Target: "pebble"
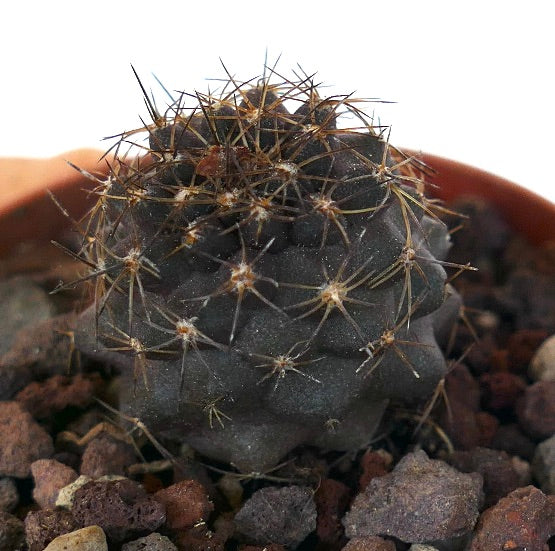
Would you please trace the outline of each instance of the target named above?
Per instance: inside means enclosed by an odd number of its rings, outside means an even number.
[[[155,532],[147,536],[127,543],[122,546],[121,551],[177,551],[177,547],[173,544],[169,538],[158,533]]]
[[[226,499],[233,510],[237,510],[242,506],[244,490],[240,480],[230,474],[224,474],[218,481],[216,485],[218,489]]]
[[[185,531],[176,532],[174,538],[176,542],[178,549],[186,551],[224,551],[226,542],[229,539],[227,534],[223,535],[212,531],[202,525]],[[270,551],[275,546],[265,546],[266,551]],[[256,551],[263,551],[262,546]],[[279,551],[285,551],[281,546]]]
[[[32,379],[32,374],[30,369],[26,366],[15,365],[8,359],[4,357],[0,357],[0,400],[8,400],[12,399],[14,395]]]
[[[437,551],[439,550],[435,547],[429,545],[419,544],[412,544],[408,551]]]
[[[18,402],[9,401],[0,403],[0,441],[2,445],[0,449],[0,476],[9,476],[17,478],[28,478],[31,474],[31,464],[38,459],[47,458],[53,455],[54,449],[51,436],[46,432]]]
[[[552,437],[540,443],[537,447],[531,466],[533,475],[538,482],[543,492],[547,494],[555,494],[555,434]]]
[[[24,328],[17,333],[10,349],[0,360],[0,365],[10,366],[16,370],[31,374],[33,378],[45,379],[56,374],[66,375],[70,353],[70,339],[67,332],[73,330],[76,314],[70,313],[45,319]],[[16,392],[24,387],[26,382],[17,385]],[[0,393],[0,398],[4,397]]]
[[[363,455],[360,462],[360,466],[362,470],[362,474],[359,478],[359,490],[363,490],[373,478],[382,476],[388,473],[393,462],[393,458],[389,452],[380,449],[375,451],[371,450],[367,450]]]
[[[525,393],[517,403],[516,410],[519,423],[524,432],[537,439],[542,440],[551,437],[555,432],[555,381],[539,381],[527,387]]]
[[[349,541],[342,549],[342,551],[395,551],[396,549],[395,544],[391,541],[389,541],[377,536],[367,536],[363,537],[357,537],[349,540]]]
[[[45,551],[108,551],[108,547],[104,531],[98,526],[87,526],[87,527],[59,536],[52,540],[44,550]]]
[[[6,353],[10,350],[16,334],[20,329],[51,317],[53,313],[53,307],[48,294],[30,279],[21,276],[17,276],[0,282],[0,317],[2,321],[0,333],[0,356]]]
[[[509,409],[513,408],[516,401],[524,392],[527,386],[525,381],[520,376],[504,371],[487,373],[480,376],[480,384],[482,388],[482,399],[484,407],[488,409],[495,410]]]
[[[533,356],[528,369],[528,374],[530,378],[536,381],[555,381],[555,335],[552,335],[544,341]]]
[[[37,419],[43,419],[70,406],[84,408],[92,403],[95,390],[99,383],[97,377],[87,377],[79,374],[74,376],[55,375],[41,382],[32,381],[16,395],[15,400],[21,402],[30,413]]]
[[[525,374],[534,355],[539,347],[549,334],[546,331],[533,329],[522,329],[516,331],[510,335],[507,343],[508,361],[508,368],[513,372],[521,374]]]
[[[440,424],[446,431],[456,448],[461,449],[471,449],[477,445],[485,446],[489,445],[498,425],[497,419],[487,412],[480,411],[480,389],[479,384],[464,364],[457,364],[446,377],[445,387],[449,408],[443,406],[440,418]]]
[[[498,502],[501,497],[503,497],[520,486],[521,477],[515,469],[511,458],[506,452],[479,447],[477,447],[469,451],[455,451],[450,460],[451,464],[458,470],[465,473],[476,472],[482,475],[484,481],[483,488],[485,496],[485,506],[488,507]]]
[[[30,511],[27,515],[24,522],[26,539],[30,551],[43,551],[48,544],[58,536],[71,532],[79,528],[78,524],[71,513],[68,511],[56,509],[44,509],[36,511]]]
[[[130,465],[136,462],[136,455],[135,451],[131,445],[115,438],[107,433],[101,433],[87,444],[82,456],[80,474],[95,478],[110,474],[122,476],[126,474],[126,468]]]
[[[344,531],[341,520],[350,502],[351,492],[348,486],[338,481],[328,478],[324,478],[320,482],[314,496],[317,513],[317,534],[322,544],[334,549],[343,537]]]
[[[17,505],[19,501],[19,495],[14,480],[10,478],[0,478],[0,511],[9,512],[13,510]]]
[[[24,548],[25,536],[24,523],[16,517],[4,511],[0,511],[0,551],[15,551]]]
[[[120,542],[131,537],[136,537],[145,532],[153,532],[165,522],[165,509],[163,505],[145,492],[139,484],[127,479],[112,481],[92,481],[87,483],[75,492],[71,511],[82,527],[89,525],[99,525],[104,531],[108,539],[116,542]]]
[[[316,529],[316,508],[311,487],[292,486],[282,487],[268,487],[257,490],[243,505],[235,517],[236,530],[244,536],[248,543],[263,545],[274,543],[282,545],[288,548],[295,548],[312,532]]]
[[[66,509],[71,509],[73,502],[73,498],[76,491],[87,483],[93,480],[87,476],[81,475],[72,482],[60,489],[54,506]]]
[[[81,474],[76,480],[61,489],[58,494],[55,505],[62,508],[71,509],[75,492],[84,485],[93,480],[89,477]],[[122,480],[126,478],[118,475],[108,475],[96,479],[99,481],[103,481]]]
[[[495,433],[491,443],[491,447],[497,449],[506,451],[509,455],[521,457],[526,460],[531,460],[535,450],[535,444],[528,436],[524,434],[518,424],[513,423],[503,425],[499,425]]]
[[[43,509],[54,508],[58,497],[59,491],[66,486],[77,479],[78,475],[72,468],[59,462],[54,459],[41,459],[31,463],[31,471],[34,481],[33,497],[36,503]]]
[[[357,495],[349,511],[343,519],[347,538],[375,535],[393,536],[407,543],[422,543],[447,540],[463,536],[471,531],[477,520],[479,508],[483,499],[481,475],[475,473],[469,474],[460,473],[442,461],[429,459],[425,452],[419,451],[405,456],[390,474],[373,479],[365,490]]]
[[[481,516],[476,528],[469,551],[491,551],[495,550],[510,551],[524,550],[529,551],[544,551],[546,543],[551,535],[555,534],[555,496],[547,496],[533,486],[527,486],[514,491],[506,497],[501,499],[496,505],[486,510]]]
[[[181,530],[191,528],[196,524],[208,518],[209,514],[213,511],[214,507],[207,495],[205,488],[198,482],[194,480],[183,480],[159,491],[154,494],[154,498],[165,506],[166,514],[166,527],[172,530]]]

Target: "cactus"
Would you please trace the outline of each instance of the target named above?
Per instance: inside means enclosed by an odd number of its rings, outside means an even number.
[[[420,180],[405,169],[413,162],[391,146],[384,132],[363,112],[361,101],[347,96],[322,97],[310,76],[287,81],[273,73],[254,84],[236,82],[232,77],[219,95],[182,94],[161,114],[145,92],[145,98],[152,122],[120,136],[108,179],[97,181],[97,201],[82,224],[82,243],[75,255],[88,269],[80,280],[90,283],[93,304],[81,314],[75,339],[83,352],[107,357],[121,369],[120,411],[140,419],[154,434],[184,440],[205,456],[231,463],[244,472],[265,470],[301,443],[337,450],[358,449],[370,440],[389,400],[419,401],[428,397],[445,372],[445,362],[435,336],[455,321],[458,298],[447,288],[444,256],[449,248],[448,233],[422,192]],[[124,145],[132,142],[146,153],[137,157],[136,148],[123,153]],[[196,103],[189,108],[184,100],[192,97]]]

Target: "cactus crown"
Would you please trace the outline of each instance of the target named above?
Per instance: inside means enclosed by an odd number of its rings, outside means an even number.
[[[134,392],[122,394],[123,407],[164,432],[184,438],[206,454],[249,468],[269,466],[300,442],[345,449],[369,439],[387,398],[426,396],[444,371],[444,361],[436,345],[432,320],[445,301],[445,274],[441,257],[448,249],[448,237],[423,195],[420,180],[406,170],[412,162],[389,145],[384,128],[374,126],[357,99],[347,96],[321,97],[311,76],[286,81],[273,72],[256,82],[239,83],[230,77],[220,94],[180,94],[162,114],[144,93],[152,122],[120,136],[108,179],[97,182],[97,201],[86,219],[79,257],[90,270],[82,279],[92,281],[95,301],[82,320],[93,320],[99,340],[134,375]],[[122,151],[130,142],[146,151],[142,156]],[[146,133],[148,144],[137,142],[137,135]],[[190,97],[196,102],[192,108],[184,105]]]

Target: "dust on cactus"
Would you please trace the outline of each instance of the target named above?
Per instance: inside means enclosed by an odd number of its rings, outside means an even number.
[[[449,247],[448,233],[422,192],[422,181],[405,169],[414,162],[390,145],[383,127],[376,127],[363,110],[364,103],[349,96],[322,97],[310,76],[287,80],[270,71],[254,84],[237,82],[232,76],[219,94],[180,93],[162,114],[144,93],[152,122],[121,135],[108,179],[97,181],[97,202],[83,222],[81,248],[74,254],[88,269],[80,280],[90,283],[93,304],[81,314],[75,340],[83,353],[106,358],[121,369],[119,407],[124,413],[140,419],[155,435],[185,440],[198,452],[247,472],[259,472],[276,464],[283,456],[302,443],[335,450],[354,450],[369,442],[389,400],[422,401],[430,395],[447,368],[436,338],[453,324],[459,308],[458,296],[447,286],[443,258]],[[144,150],[144,156],[124,150],[130,142]]]

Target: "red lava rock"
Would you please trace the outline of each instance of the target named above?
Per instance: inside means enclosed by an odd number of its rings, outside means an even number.
[[[54,451],[52,439],[49,435],[18,402],[0,402],[0,449],[0,475],[10,476],[18,478],[25,478],[31,475],[30,467],[32,462],[38,459],[51,457]]]
[[[393,536],[405,542],[423,543],[431,541],[446,540],[463,536],[471,531],[478,517],[478,510],[482,501],[482,477],[477,473],[467,474],[460,473],[440,460],[430,460],[423,451],[405,455],[390,474],[372,480],[364,492],[357,495],[349,511],[343,519],[347,537],[351,538],[378,535]]]
[[[153,497],[165,506],[166,510],[166,526],[172,530],[181,530],[190,528],[202,520],[206,520],[214,508],[213,504],[209,501],[205,488],[198,482],[194,480],[183,480],[157,492]]]
[[[80,526],[98,525],[104,530],[108,539],[117,542],[132,537],[140,536],[154,531],[165,522],[165,513],[164,506],[146,493],[139,485],[127,478],[114,481],[93,481],[87,483],[76,491],[73,499],[72,512],[75,518],[79,520]]]
[[[92,403],[95,390],[99,383],[100,377],[95,378],[79,374],[71,377],[60,375],[56,375],[41,382],[32,382],[16,395],[15,400],[21,402],[35,418],[44,418],[69,406],[84,408]]]
[[[471,449],[479,445],[488,445],[498,421],[489,414],[480,411],[480,390],[479,385],[466,366],[458,363],[446,377],[445,388],[449,407],[444,406],[440,414],[439,422],[449,436],[456,448],[461,449]]]
[[[492,356],[498,348],[497,342],[493,336],[488,333],[480,338],[480,341],[477,343],[470,341],[474,343],[472,347],[465,357],[465,361],[472,369],[473,373],[480,374],[487,372],[491,369],[491,360]]]
[[[36,511],[30,511],[27,515],[24,522],[25,526],[25,534],[30,551],[42,551],[52,540],[61,535],[74,531],[80,527],[70,512],[62,509],[47,509]]]
[[[31,471],[34,481],[33,497],[36,503],[43,509],[54,508],[60,490],[78,478],[78,474],[73,469],[53,459],[42,459],[36,461],[31,464]]]
[[[288,486],[286,487],[267,487],[256,491],[243,505],[235,517],[236,530],[249,542],[262,545],[277,543],[287,547],[296,548],[316,527],[316,509],[311,488],[298,486]]]
[[[344,532],[341,519],[346,510],[350,500],[350,489],[344,484],[332,479],[322,479],[314,496],[317,513],[317,534],[321,542],[326,545],[331,546],[337,545],[342,539]]]
[[[391,455],[384,450],[376,450],[378,451],[367,450],[361,458],[360,465],[362,469],[362,473],[359,479],[359,489],[362,490],[366,487],[373,478],[385,475],[389,472],[393,459]]]
[[[80,474],[95,478],[110,474],[122,476],[126,474],[126,468],[130,465],[136,462],[136,455],[135,451],[131,445],[127,443],[117,439],[106,433],[101,433],[88,443],[83,453],[81,463]]]
[[[550,381],[546,380],[537,382],[527,388],[523,397],[518,401],[516,409],[519,423],[524,432],[537,439],[547,439],[555,433],[555,381]]]
[[[555,534],[555,496],[547,496],[533,486],[528,486],[514,491],[506,497],[501,499],[496,505],[486,510],[479,519],[471,545],[470,551],[518,550],[535,551],[544,551],[546,543],[551,535]]]
[[[517,373],[525,373],[536,351],[542,343],[548,336],[547,330],[523,329],[515,332],[510,336],[507,343],[508,360],[508,366],[511,371]]]
[[[496,372],[483,374],[480,378],[480,382],[483,394],[483,405],[488,409],[495,410],[508,409],[512,409],[517,399],[522,395],[526,388],[526,383],[520,376],[507,372],[500,371]]]
[[[177,533],[174,539],[180,551],[224,551],[225,547],[226,539],[210,531],[203,527],[197,527],[185,531],[181,531]],[[267,549],[271,546],[264,546]]]
[[[485,506],[488,507],[497,503],[500,499],[519,487],[520,483],[520,475],[515,471],[511,457],[506,452],[479,447],[469,451],[456,451],[451,458],[451,464],[460,471],[465,473],[476,472],[482,475],[484,482],[483,488],[485,496]]]
[[[140,477],[140,483],[148,494],[155,494],[157,491],[162,490],[165,486],[161,479],[153,473],[146,473]]]
[[[489,446],[496,432],[499,422],[495,416],[487,412],[481,411],[476,412],[470,409],[460,402],[454,401],[449,403],[450,408],[445,408],[442,413],[440,419],[440,424],[445,430],[456,448],[465,450],[472,449],[477,446]]]
[[[342,549],[342,551],[396,551],[396,547],[394,543],[377,536],[367,536],[365,537],[357,537],[350,540]]]
[[[474,417],[477,431],[476,441],[478,446],[489,447],[494,437],[499,425],[499,420],[493,415],[487,412],[481,411],[476,413]]]
[[[12,478],[0,478],[0,511],[9,512],[13,510],[17,505],[19,501],[19,497],[18,493],[17,488]]]
[[[25,534],[23,522],[16,517],[6,512],[0,511],[0,550],[13,551],[24,548]]]
[[[490,371],[492,372],[507,371],[509,362],[508,357],[508,351],[505,349],[498,349],[493,352],[489,359],[490,363]]]
[[[445,382],[445,389],[450,402],[456,402],[464,406],[471,411],[478,411],[480,408],[480,387],[476,380],[464,364],[459,363],[455,365],[451,371],[446,375]]]
[[[535,447],[535,443],[526,435],[522,431],[516,422],[504,425],[500,425],[497,429],[491,443],[492,448],[498,449],[506,451],[509,455],[516,456],[529,460],[533,457]]]

